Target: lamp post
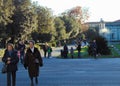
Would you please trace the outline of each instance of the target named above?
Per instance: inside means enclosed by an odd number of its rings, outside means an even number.
[[[109,31],[107,28],[104,28],[100,30],[101,35],[106,38],[106,34],[110,32]]]

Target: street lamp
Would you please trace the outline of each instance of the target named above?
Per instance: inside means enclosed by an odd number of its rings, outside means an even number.
[[[106,28],[104,28],[100,30],[100,34],[105,37],[105,34],[108,34],[110,31]]]

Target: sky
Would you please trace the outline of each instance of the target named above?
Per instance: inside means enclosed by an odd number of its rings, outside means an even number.
[[[47,7],[52,9],[54,15],[58,15],[63,12],[74,7],[79,6],[84,7],[89,9],[89,13],[90,17],[88,21],[90,22],[99,21],[100,21],[101,17],[104,21],[112,21],[119,20],[120,18],[120,0],[31,0],[34,1],[38,1],[38,3],[39,5]]]

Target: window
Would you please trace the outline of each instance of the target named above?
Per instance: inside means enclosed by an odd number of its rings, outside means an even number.
[[[111,39],[115,39],[115,34],[113,33],[111,33]]]

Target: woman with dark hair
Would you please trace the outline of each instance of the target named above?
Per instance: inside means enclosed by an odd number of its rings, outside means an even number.
[[[33,78],[35,77],[36,84],[38,84],[38,78],[37,78],[39,75],[39,66],[42,66],[43,64],[42,59],[40,53],[38,49],[34,47],[35,42],[33,41],[29,41],[29,48],[28,48],[25,56],[25,60],[24,63],[25,61],[24,66],[27,70],[27,66],[28,68],[28,70],[29,76],[31,80],[31,86],[34,86]]]
[[[6,49],[3,57],[2,60],[6,65],[7,67],[7,86],[11,86],[11,75],[12,77],[12,86],[16,86],[16,77],[17,65],[18,61],[19,63],[19,58],[17,57],[17,53],[14,49],[13,45],[10,43],[7,45],[7,49]]]

